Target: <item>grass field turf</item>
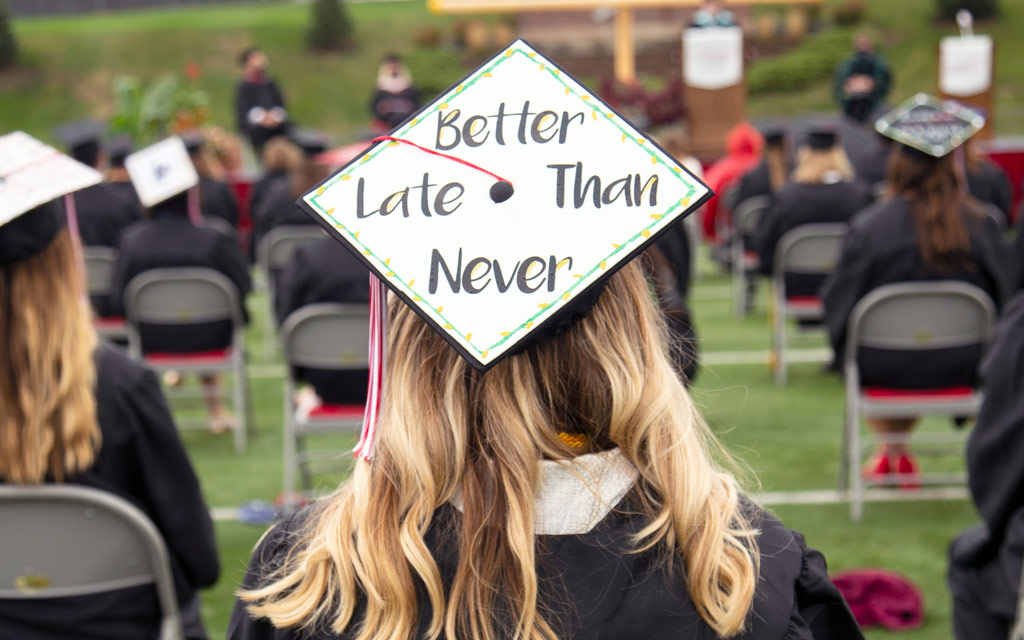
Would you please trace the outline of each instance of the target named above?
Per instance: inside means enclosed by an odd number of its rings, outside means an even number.
[[[793,365],[788,387],[775,388],[766,364],[713,366],[702,369],[693,394],[708,422],[748,474],[745,483],[750,492],[830,489],[835,487],[842,406],[841,385],[836,377],[820,373],[820,362]],[[832,571],[861,567],[876,567],[899,571],[923,589],[926,602],[926,622],[920,630],[900,635],[912,640],[950,638],[949,598],[944,579],[946,546],[957,533],[977,521],[973,507],[964,500],[926,502],[868,503],[862,523],[850,523],[847,504],[774,506],[770,509],[790,527],[804,532],[809,544],[825,552]],[[245,455],[234,455],[229,436],[215,436],[202,432],[185,432],[183,436],[203,484],[210,505],[230,508],[250,499],[272,500],[281,487],[281,379],[272,376],[277,368],[261,358],[257,340],[265,325],[261,299],[250,298],[250,308],[258,311],[248,335],[254,370],[262,376],[251,381],[259,429]],[[694,286],[693,297],[694,312],[704,354],[768,349],[769,327],[763,297],[754,313],[743,320],[733,317],[726,278],[708,272]],[[263,528],[232,522],[218,522],[216,528],[223,569],[220,583],[203,594],[203,615],[213,638],[224,636],[236,586]],[[318,443],[338,449],[343,465],[355,440],[350,437],[321,437]],[[821,337],[806,337],[796,345],[801,348],[822,346]],[[341,476],[320,477],[317,487],[328,491]],[[889,637],[887,631],[868,632],[871,640]],[[942,421],[930,421],[928,429],[949,429]]]

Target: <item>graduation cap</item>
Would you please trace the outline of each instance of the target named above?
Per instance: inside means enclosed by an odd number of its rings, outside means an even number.
[[[198,184],[199,178],[182,138],[176,136],[167,138],[127,156],[125,160],[125,167],[142,204],[146,207],[151,207],[187,191]]]
[[[808,131],[807,146],[813,149],[824,150],[830,149],[836,146],[838,136],[835,127],[819,127]]]
[[[86,166],[23,132],[18,131],[0,136],[0,265],[6,265],[32,257],[47,247],[64,226],[64,210],[55,199],[103,181],[102,175],[93,168]]]
[[[564,330],[590,310],[610,276],[712,195],[710,189],[596,95],[525,42],[519,39],[464,78],[299,200],[299,204],[360,259],[383,284],[407,303],[477,370],[484,372],[503,358]],[[366,441],[373,442],[366,423],[357,453],[367,458]],[[373,403],[373,347],[371,343],[371,407]]]
[[[106,130],[106,126],[99,122],[91,120],[78,120],[59,126],[54,130],[54,134],[67,149],[69,154],[77,161],[90,165],[95,164],[99,152],[101,148],[101,139]]]
[[[780,126],[773,125],[765,127],[761,130],[766,146],[779,146],[783,144],[785,137],[785,129]]]
[[[184,143],[186,149],[189,154],[193,155],[201,150],[206,141],[203,132],[196,130],[192,130],[181,134],[181,138]]]
[[[111,167],[123,167],[125,158],[134,151],[134,143],[131,137],[126,134],[121,134],[109,141],[104,148],[108,157]]]
[[[291,140],[308,156],[314,156],[326,151],[330,144],[328,136],[322,132],[311,128],[295,128],[291,133]]]
[[[985,119],[981,114],[954,101],[943,101],[923,93],[918,93],[884,116],[876,122],[875,129],[882,135],[902,144],[904,149],[909,148],[927,157],[942,158],[962,145],[985,125]]]

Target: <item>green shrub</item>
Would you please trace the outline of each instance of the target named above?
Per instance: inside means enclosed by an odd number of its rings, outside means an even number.
[[[346,49],[351,45],[353,28],[347,10],[342,0],[314,0],[311,6],[310,23],[308,34],[308,44],[311,49],[321,51],[341,50]]]
[[[981,19],[993,17],[999,13],[998,0],[936,0],[937,9],[940,18],[945,19],[955,19],[956,14],[959,10],[964,9],[970,10],[975,19]]]
[[[747,69],[747,86],[749,94],[755,94],[799,90],[831,77],[835,69],[851,52],[851,43],[852,32],[848,29],[833,29],[814,34],[801,45],[782,55],[765,58],[754,63]]]
[[[438,48],[418,48],[405,57],[406,64],[409,68],[414,84],[420,92],[424,103],[426,103],[463,77],[467,71],[462,64],[458,55],[451,51]]]
[[[0,68],[11,66],[16,62],[18,55],[18,49],[15,37],[11,28],[9,11],[4,0],[0,0]]]

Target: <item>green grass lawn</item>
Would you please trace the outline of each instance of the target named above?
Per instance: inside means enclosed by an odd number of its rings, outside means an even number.
[[[767,364],[713,366],[703,368],[693,393],[709,423],[749,474],[747,486],[751,492],[830,489],[835,487],[842,407],[842,389],[836,377],[822,374],[818,362],[792,366],[789,387],[775,388]],[[779,506],[771,509],[789,526],[805,533],[809,544],[825,552],[833,571],[859,567],[879,567],[901,572],[922,588],[926,599],[926,625],[904,636],[915,639],[950,638],[949,599],[944,579],[946,546],[953,536],[977,520],[973,507],[966,501],[932,502],[868,503],[862,523],[850,523],[846,504],[819,506]],[[259,346],[265,318],[260,297],[249,299],[256,318],[248,336],[254,372],[260,376],[251,383],[260,428],[244,455],[233,454],[229,435],[214,436],[201,432],[185,432],[185,441],[201,479],[209,505],[229,508],[249,499],[272,500],[281,488],[281,379],[275,376],[277,359],[266,361]],[[702,352],[711,359],[722,352],[766,350],[769,346],[769,328],[763,293],[755,311],[745,319],[734,318],[727,280],[706,267],[693,292],[695,317],[702,339]],[[223,568],[221,582],[204,593],[203,613],[212,637],[223,637],[236,588],[251,551],[264,528],[219,521],[217,535]],[[354,441],[352,437],[321,437],[317,444],[339,450],[339,464],[344,465]],[[326,492],[340,480],[341,475],[318,477],[317,487]],[[797,343],[797,348],[820,348],[824,340],[808,336]],[[948,424],[931,420],[925,428],[948,430]],[[888,632],[870,631],[872,640],[888,637]],[[963,468],[955,459],[942,467]]]

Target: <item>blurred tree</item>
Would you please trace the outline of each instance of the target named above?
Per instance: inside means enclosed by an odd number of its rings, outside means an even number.
[[[341,0],[314,0],[311,6],[311,21],[308,33],[308,44],[312,49],[320,51],[347,49],[351,45],[353,28],[346,8]]]
[[[167,135],[199,128],[205,124],[211,115],[208,95],[193,84],[183,84],[175,75],[169,74],[157,79],[146,86],[135,76],[119,76],[114,79],[113,86],[116,110],[109,125],[113,131],[127,133],[139,144],[149,144]]]
[[[998,0],[936,0],[939,16],[944,19],[955,19],[957,12],[962,9],[967,9],[972,13],[975,19],[983,19],[996,16],[999,12],[999,4]]]
[[[18,49],[16,40],[11,27],[10,14],[6,4],[5,0],[0,0],[0,68],[12,66],[16,62],[18,55]]]

